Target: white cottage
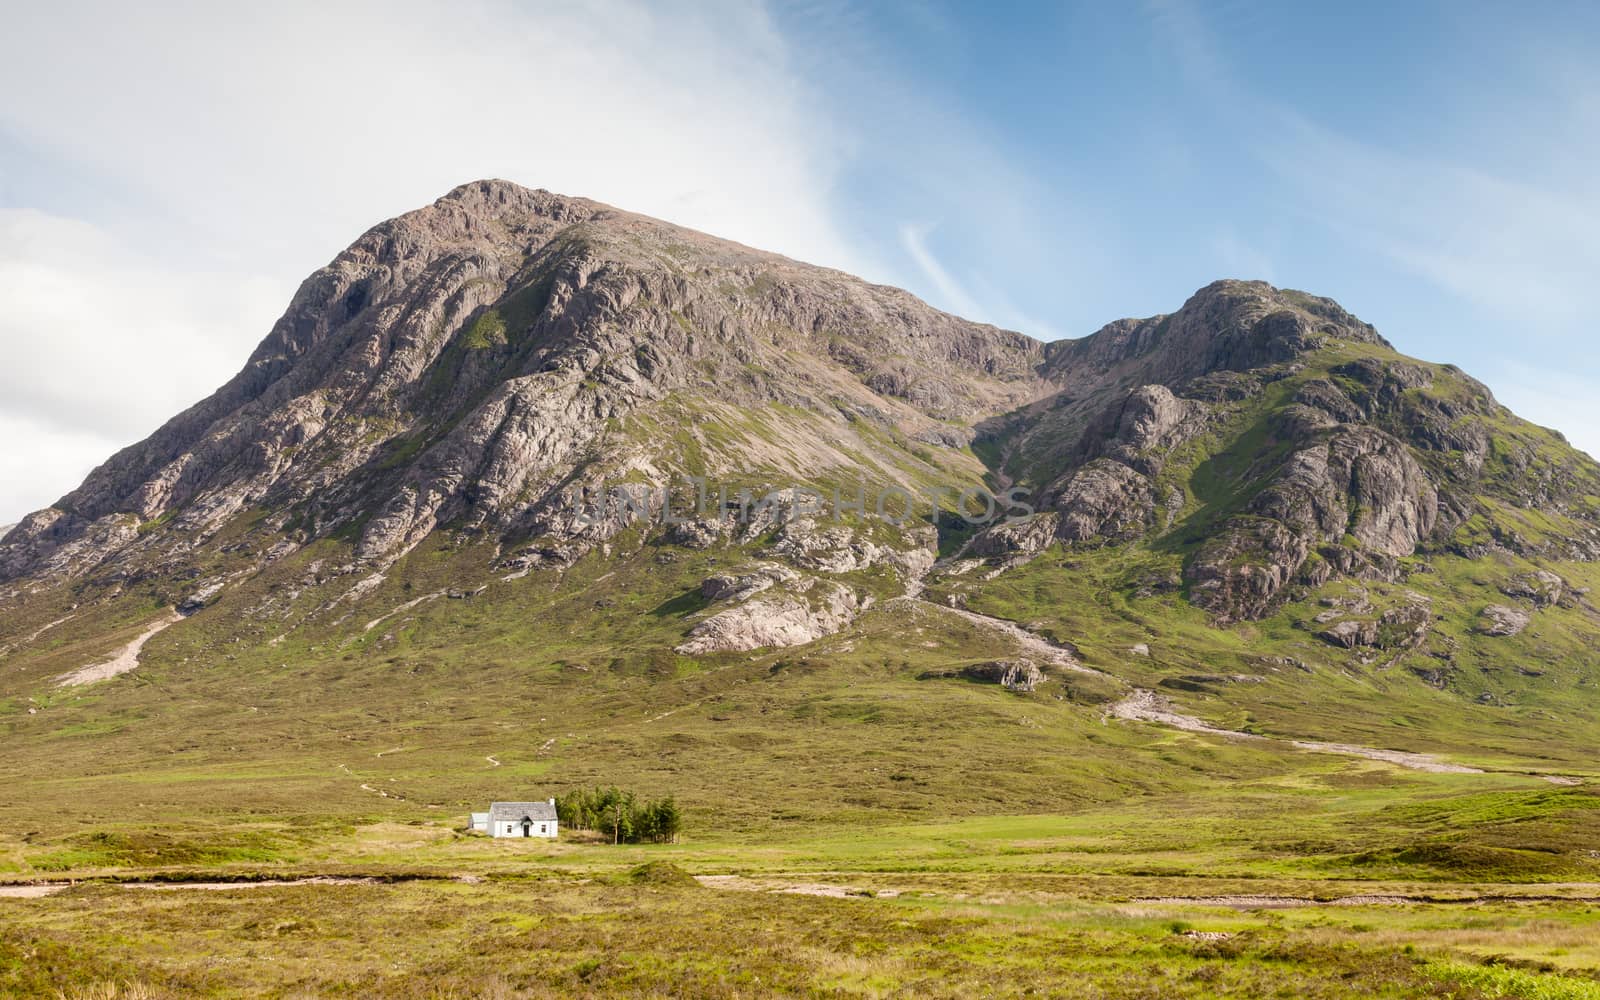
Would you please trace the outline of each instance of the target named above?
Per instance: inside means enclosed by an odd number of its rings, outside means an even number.
[[[558,823],[554,798],[541,802],[493,802],[488,813],[471,813],[471,826],[473,830],[484,832],[495,838],[544,838],[553,839],[558,836]]]

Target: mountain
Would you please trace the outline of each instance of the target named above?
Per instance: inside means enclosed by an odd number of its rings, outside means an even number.
[[[1053,536],[1073,545],[1171,535],[1202,544],[1185,570],[1196,601],[1225,620],[1261,616],[1297,574],[1312,586],[1336,575],[1394,576],[1396,560],[1431,550],[1502,545],[1524,556],[1600,559],[1600,472],[1555,435],[1516,421],[1482,386],[1454,369],[1410,361],[1333,301],[1240,281],[1207,286],[1173,315],[1116,322],[1085,338],[1048,344],[939,313],[908,295],[596,204],[492,181],[462,186],[429,207],[377,226],[307,282],[241,372],[219,391],[98,468],[81,487],[6,536],[0,557],[4,579],[170,571],[246,510],[260,517],[277,558],[314,537],[349,535],[356,564],[382,568],[441,526],[505,539],[601,540],[563,524],[565,489],[637,476],[661,486],[687,475],[826,481],[863,475],[904,487],[943,473],[962,487],[986,474],[961,448],[997,455],[993,475],[1028,488],[1034,506],[1057,515]],[[786,426],[758,425],[778,413]]]
[[[378,226],[302,285],[284,316],[232,381],[140,443],[116,455],[55,506],[32,515],[5,541],[0,570],[8,580],[33,575],[71,579],[98,567],[172,565],[195,538],[209,536],[245,509],[270,512],[270,529],[299,540],[352,531],[358,562],[382,565],[408,550],[439,525],[531,537],[553,529],[549,491],[584,471],[770,469],[788,474],[865,464],[904,479],[904,448],[881,438],[923,439],[940,448],[965,445],[968,423],[1042,394],[1042,344],[939,313],[909,295],[592,203],[491,181],[460,187],[433,205]],[[786,415],[786,442],[742,423],[756,407]],[[712,440],[695,425],[727,425],[732,439]],[[948,459],[973,475],[982,470],[970,455]],[[686,439],[663,442],[655,431],[666,425]]]
[[[1410,359],[1334,301],[1249,280],[1211,283],[1169,315],[1117,321],[1084,338],[1048,343],[939,312],[905,293],[578,198],[482,180],[372,229],[302,284],[284,314],[234,378],[0,540],[0,715],[8,740],[55,746],[85,726],[108,754],[278,752],[314,727],[349,738],[422,703],[461,742],[510,711],[563,715],[624,741],[633,767],[661,745],[626,719],[714,709],[734,691],[762,691],[763,741],[842,724],[866,689],[889,700],[870,712],[901,720],[896,755],[940,732],[932,706],[1010,714],[1009,699],[1034,699],[1068,733],[1098,715],[1160,721],[1138,705],[1182,705],[1228,728],[1508,760],[1576,761],[1599,719],[1591,657],[1600,627],[1588,590],[1600,581],[1600,466],[1552,432],[1518,419],[1458,368]],[[305,726],[243,732],[203,716],[212,699],[293,709]],[[680,746],[685,757],[726,776],[782,757],[750,734],[751,760],[732,765],[717,738]],[[1111,795],[1117,781],[1057,768],[1051,794]],[[620,743],[551,765],[573,777],[605,769]],[[994,791],[1007,807],[1038,800],[1040,786],[1019,779]],[[814,809],[845,808],[846,792],[805,783]],[[1027,775],[1031,743],[990,748]],[[978,780],[975,758],[950,763],[949,782]]]

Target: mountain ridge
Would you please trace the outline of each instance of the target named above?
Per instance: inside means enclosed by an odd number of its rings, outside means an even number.
[[[1221,623],[1263,618],[1291,597],[1339,578],[1397,581],[1417,554],[1504,549],[1523,557],[1600,559],[1600,469],[1557,436],[1519,421],[1459,369],[1405,359],[1374,329],[1329,299],[1249,281],[1213,281],[1168,315],[1114,321],[1086,337],[1049,343],[943,313],[906,293],[589,201],[495,180],[460,185],[434,203],[375,226],[305,281],[239,375],[94,471],[81,486],[0,537],[0,581],[50,587],[98,577],[116,593],[130,580],[191,575],[221,537],[256,554],[250,573],[325,539],[349,545],[345,571],[376,578],[435,533],[494,540],[494,567],[516,571],[569,564],[635,525],[634,510],[582,521],[569,503],[575,491],[623,481],[670,491],[709,476],[745,486],[834,486],[853,479],[910,491],[1020,488],[1038,512],[1029,521],[963,528],[948,500],[929,515],[937,537],[851,527],[915,579],[950,545],[974,549],[1006,572],[1050,547],[1145,545],[1181,556],[1180,589]],[[700,546],[755,536],[717,516],[667,529],[661,537]],[[791,537],[788,560],[807,570],[805,553],[833,543]]]
[[[1169,827],[1173,795],[1332,793],[1338,803],[1376,788],[1409,808],[1450,786],[1486,823],[1468,832],[1475,850],[1503,844],[1477,795],[1523,782],[1529,796],[1591,776],[1599,725],[1600,469],[1553,434],[1518,419],[1457,369],[1408,358],[1342,306],[1254,281],[1212,282],[1165,316],[1114,322],[1091,337],[1055,346],[946,315],[903,293],[559,196],[487,184],[375,228],[308,281],[241,374],[213,398],[97,472],[67,506],[22,523],[0,545],[0,728],[18,795],[6,802],[14,855],[38,860],[93,844],[90,823],[146,834],[220,815],[248,830],[348,829],[354,816],[429,823],[529,781],[555,790],[604,784],[678,792],[688,813],[743,832],[1009,815],[1054,817],[1142,798]],[[1359,873],[1376,839],[1336,848],[1271,845],[1262,862]],[[1520,831],[1544,871],[1591,872],[1581,834]],[[1405,843],[1456,848],[1459,831],[1421,818]]]

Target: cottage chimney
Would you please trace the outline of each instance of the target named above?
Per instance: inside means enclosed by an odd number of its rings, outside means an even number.
[[[548,804],[552,806],[556,806],[556,798],[552,797],[548,799]]]

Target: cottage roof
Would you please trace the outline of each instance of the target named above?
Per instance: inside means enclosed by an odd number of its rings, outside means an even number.
[[[525,818],[538,822],[556,821],[557,817],[554,805],[547,801],[536,802],[495,802],[491,804],[489,814],[491,823],[520,822]]]

